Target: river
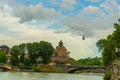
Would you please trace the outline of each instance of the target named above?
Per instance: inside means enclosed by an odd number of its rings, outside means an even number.
[[[91,75],[85,74],[70,74],[56,73],[35,73],[21,72],[0,72],[0,80],[102,80],[103,76],[101,75],[91,74],[93,75],[89,74]]]

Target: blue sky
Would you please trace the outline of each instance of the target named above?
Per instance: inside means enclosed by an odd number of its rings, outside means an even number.
[[[43,40],[51,42],[55,48],[57,46],[59,41],[61,40],[63,41],[66,48],[71,52],[70,56],[76,59],[85,58],[91,56],[89,57],[101,56],[101,53],[98,52],[96,45],[95,45],[97,40],[104,38],[109,34],[111,34],[114,29],[113,24],[113,23],[117,22],[118,19],[120,15],[120,0],[0,0],[0,45],[6,44],[7,45],[11,47],[11,46],[22,43],[29,42],[38,41]],[[83,40],[82,39],[83,34],[86,38],[87,39]]]

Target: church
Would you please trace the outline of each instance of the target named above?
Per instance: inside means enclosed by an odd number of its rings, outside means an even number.
[[[68,52],[66,48],[63,44],[62,40],[61,40],[56,48],[54,53],[53,54],[51,58],[51,61],[57,65],[65,65],[66,64],[68,59],[69,59],[69,56],[70,52]]]

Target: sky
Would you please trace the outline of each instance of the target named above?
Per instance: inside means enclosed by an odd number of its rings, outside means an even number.
[[[114,29],[113,24],[114,23],[116,23],[120,15],[120,0],[0,0],[0,45],[4,45],[3,44],[7,45],[11,47],[15,45],[22,43],[34,42],[38,42],[42,40],[50,42],[54,47],[55,48],[58,44],[59,41],[62,40],[64,44],[64,45],[70,53],[70,57],[71,57],[77,60],[83,58],[99,56],[101,56],[101,54],[96,46],[96,42],[100,39],[106,38],[107,35],[111,34]],[[83,35],[85,36],[85,40],[81,40]]]

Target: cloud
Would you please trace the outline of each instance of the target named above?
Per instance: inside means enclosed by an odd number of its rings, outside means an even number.
[[[67,35],[70,37],[65,37],[67,38],[63,39],[65,43],[65,45],[64,43],[65,47],[69,50],[68,51],[72,52],[70,54],[70,56],[76,59],[85,58],[90,57],[88,56],[95,55],[93,56],[100,55],[96,53],[98,52],[94,53],[94,50],[95,52],[94,48],[90,48],[92,47],[95,47],[95,45],[91,45],[96,42],[95,39],[90,39],[82,40],[82,36],[71,34],[73,35]],[[73,47],[74,46],[76,47]]]
[[[35,5],[25,6],[20,7],[16,10],[13,9],[13,10],[15,17],[12,19],[16,19],[14,20],[10,20],[14,22],[16,20],[16,22],[20,22],[19,21],[26,23],[27,21],[28,23],[27,27],[28,26],[30,27],[29,23],[30,24],[31,24],[30,21],[35,21],[34,25],[33,23],[32,26],[33,27],[38,26],[40,27],[44,25],[44,27],[46,28],[50,26],[51,24],[55,24],[55,25],[51,27],[54,27],[60,25],[60,29],[59,30],[55,29],[57,31],[55,31],[56,33],[63,32],[70,32],[74,33],[78,35],[84,35],[88,37],[93,37],[97,30],[98,31],[103,31],[101,30],[105,29],[109,31],[110,31],[114,28],[110,28],[115,21],[119,15],[120,13],[119,9],[118,5],[119,6],[115,0],[112,2],[108,0],[105,1],[100,4],[101,5],[95,6],[90,5],[80,10],[79,14],[77,14],[74,16],[69,15],[65,15],[54,10],[54,8],[47,8],[44,6],[40,4]],[[69,10],[74,9],[74,5],[76,4],[76,0],[63,0],[61,4],[61,8]],[[24,27],[23,29],[28,30],[26,29],[29,29]],[[30,30],[31,32],[35,32],[36,31]],[[22,26],[26,26],[25,24],[22,24]],[[15,31],[14,27],[13,29],[10,29]],[[96,0],[91,0],[94,1],[98,1]],[[106,24],[106,23],[110,23],[111,24]],[[51,23],[49,22],[54,21]],[[37,27],[36,27],[37,29],[39,28]],[[112,15],[107,15],[110,14]],[[57,0],[53,0],[55,1]],[[20,23],[19,25],[21,25]],[[43,24],[47,24],[45,25]],[[19,30],[21,30],[20,28]]]
[[[100,6],[106,13],[110,15],[114,15],[118,13],[119,11],[120,13],[120,10],[118,8],[119,6],[116,0],[112,1],[113,0],[106,0],[104,3],[100,4]]]
[[[69,10],[73,10],[75,5],[77,2],[76,0],[62,0],[62,2],[60,8],[62,9]]]
[[[13,34],[16,33],[17,33],[18,37],[15,38],[21,37],[23,38],[27,37],[34,36],[36,35],[37,36],[41,34],[42,36],[45,32],[46,35],[47,31],[43,30],[45,31],[41,31],[45,28],[41,28],[35,27],[37,25],[33,25],[24,23],[19,23],[20,19],[20,18],[13,16],[12,12],[10,15],[10,11],[11,13],[13,9],[11,8],[13,7],[8,6],[10,5],[5,4],[1,6],[2,8],[0,10],[0,24],[1,30],[3,27],[5,31],[6,30],[13,33]],[[49,25],[50,24],[46,24],[42,25],[44,24],[39,24],[39,26],[43,27],[44,25],[44,27]],[[49,34],[49,29],[48,32]],[[6,7],[7,5],[7,9]]]
[[[76,34],[84,35],[85,33],[86,36],[90,36],[94,33],[91,31],[93,29],[89,27],[89,24],[86,24],[87,19],[83,18],[85,17],[79,16],[75,16],[77,17],[65,17],[62,22],[63,22],[63,25],[67,27],[68,27],[68,31],[72,31],[73,33],[76,32],[78,33]],[[88,30],[89,30],[89,31],[88,32]]]
[[[21,18],[21,22],[30,21],[34,19],[46,20],[50,20],[48,19],[52,20],[51,19],[56,17],[57,13],[56,12],[53,8],[49,9],[44,7],[40,4],[34,6],[32,5],[23,7],[16,10],[15,11],[15,15],[16,17],[20,17]]]
[[[74,17],[69,17],[69,16],[64,18],[62,24],[63,22],[63,26],[67,28],[63,28],[66,29],[67,32],[71,32],[76,34],[79,35],[84,35],[88,38],[92,38],[93,37],[98,38],[98,36],[97,35],[101,36],[99,38],[101,37],[104,37],[108,35],[108,33],[109,33],[114,30],[112,29],[114,28],[113,25],[113,23],[117,21],[114,20],[117,20],[118,17],[114,16],[103,16],[95,18],[90,18],[89,20],[89,18],[84,16],[80,14],[81,15],[78,15]],[[103,29],[104,30],[107,32],[104,32],[104,35],[100,35],[98,34],[102,34]]]
[[[89,0],[87,1],[94,2],[99,2],[101,0]]]
[[[67,15],[63,15],[63,14],[56,11],[52,8],[47,8],[43,6],[40,4],[27,6],[21,7],[21,10],[19,7],[18,11],[14,10],[16,11],[15,16],[20,18],[22,23],[23,22],[35,21],[34,20],[38,22],[38,24],[41,24],[37,26],[41,26],[42,25],[41,20],[43,23],[43,21],[50,24],[46,25],[46,28],[50,26],[48,25],[51,25],[50,21],[53,21],[52,24],[57,24],[52,27],[59,25],[60,25],[60,29],[55,31],[57,33],[62,32],[60,33],[65,32],[70,32],[74,33],[78,35],[84,35],[88,37],[93,37],[95,33],[99,28],[99,32],[100,31],[104,29],[107,29],[109,32],[112,28],[108,30],[109,26],[113,26],[111,25],[115,22],[111,20],[113,19],[111,18],[116,18],[116,16],[112,16],[108,15],[106,17],[106,10],[105,6],[102,5],[109,3],[107,2],[109,1],[105,1],[105,2],[100,4],[100,7],[98,7],[90,5],[86,7],[85,7],[75,16]],[[69,9],[74,9],[74,5],[76,4],[76,0],[63,0],[61,4],[61,8],[64,9],[71,10]],[[104,22],[109,22],[110,20],[111,24],[107,24]],[[107,7],[108,7],[112,5],[107,5]],[[116,4],[115,2],[114,0],[114,4]],[[113,8],[112,9],[113,11]],[[50,13],[52,14],[49,14]],[[102,20],[103,19],[105,20]]]
[[[86,15],[90,15],[88,16],[92,15],[97,16],[97,15],[101,15],[102,11],[101,13],[101,10],[97,7],[89,5],[88,7],[84,7],[82,11],[81,12]]]
[[[116,1],[117,0],[112,1],[114,2],[107,0],[103,2],[99,5],[97,6],[88,5],[90,6],[85,7],[75,16],[66,16],[62,19],[62,23],[64,27],[66,27],[64,31],[69,32],[75,33],[79,35],[84,35],[88,37],[95,37],[100,39],[101,38],[106,36],[113,31],[113,23],[115,23],[119,17],[120,13],[119,6]],[[104,35],[100,35],[99,34],[101,34],[104,33]],[[99,35],[99,36],[98,38],[98,34]]]
[[[55,6],[59,5],[59,4],[58,0],[51,0],[50,3],[50,4]]]

